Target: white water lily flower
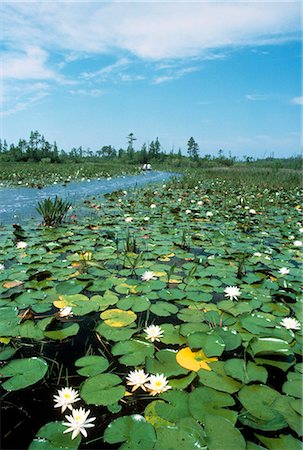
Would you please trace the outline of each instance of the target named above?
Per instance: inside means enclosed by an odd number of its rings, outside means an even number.
[[[133,221],[133,218],[131,217],[126,217],[125,220],[125,222],[129,223]]]
[[[72,308],[72,307],[67,306],[65,307],[60,309],[59,313],[58,311],[58,316],[61,317],[66,317],[71,316],[73,315]]]
[[[151,271],[145,271],[141,277],[142,280],[145,281],[156,280],[155,273]]]
[[[151,375],[149,379],[149,383],[144,386],[150,391],[150,395],[154,396],[158,394],[162,393],[172,388],[168,385],[168,381],[164,375],[162,373],[161,375],[157,374],[155,375]]]
[[[135,370],[130,372],[126,378],[127,382],[127,385],[133,386],[132,388],[132,392],[139,388],[140,386],[145,392],[146,390],[145,385],[149,380],[149,374],[147,374],[142,370]]]
[[[303,244],[303,242],[299,240],[296,240],[293,242],[294,246],[299,247],[301,247]]]
[[[72,404],[80,400],[78,391],[77,391],[72,388],[67,388],[67,387],[58,391],[58,395],[54,395],[54,401],[56,402],[54,406],[56,408],[61,406],[61,410],[62,414],[68,407],[68,409],[72,409]]]
[[[299,232],[302,233],[303,233],[303,227],[301,227],[300,229],[299,227]]]
[[[236,300],[239,298],[237,297],[241,295],[241,292],[239,288],[235,286],[228,286],[230,287],[226,287],[224,291],[225,293],[225,297],[229,298],[231,300],[235,299]]]
[[[152,209],[156,208],[156,204],[151,204],[150,207]]]
[[[213,215],[214,214],[210,211],[209,211],[207,212],[206,213],[206,217],[212,217]]]
[[[287,329],[292,330],[300,330],[301,326],[300,322],[296,319],[294,318],[286,317],[279,323]]]
[[[255,257],[260,257],[263,255],[259,252],[256,252],[252,255]]]
[[[256,211],[254,209],[250,209],[249,212],[251,214],[256,214]]]
[[[72,439],[76,438],[81,432],[87,438],[87,433],[86,428],[94,427],[95,425],[91,423],[97,418],[94,417],[87,419],[90,412],[90,410],[85,411],[84,407],[77,409],[72,409],[72,415],[65,416],[67,422],[63,422],[63,425],[69,427],[64,433],[72,432]]]
[[[192,211],[189,209],[188,209],[184,212],[187,214],[191,214]]]
[[[23,241],[19,241],[16,245],[16,248],[19,249],[23,249],[27,248],[28,244],[27,243]]]
[[[5,268],[4,264],[0,264],[0,270],[4,270]]]
[[[146,338],[147,340],[151,340],[151,342],[158,341],[160,341],[160,339],[163,335],[164,331],[162,330],[160,326],[156,325],[151,325],[144,329],[144,331],[147,335]]]
[[[199,200],[197,203],[197,205],[201,206],[202,204],[203,206],[203,201]]]
[[[289,274],[289,269],[285,267],[281,267],[283,268],[280,268],[278,272],[282,275],[286,275]]]
[[[149,221],[150,219],[150,217],[146,216],[145,218],[144,216],[144,221]]]

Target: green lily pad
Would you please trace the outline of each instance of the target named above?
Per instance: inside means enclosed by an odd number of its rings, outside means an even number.
[[[207,448],[210,450],[229,449],[246,450],[246,444],[245,440],[240,432],[231,421],[219,415],[214,415],[210,414],[205,417],[204,424],[204,428],[206,435]]]
[[[270,450],[300,450],[302,449],[302,445],[301,441],[297,440],[293,436],[289,435],[282,435],[282,434],[277,438],[271,438],[256,434],[256,437]]]
[[[203,349],[203,350],[207,357],[217,356],[221,356],[225,348],[224,340],[218,335],[211,332],[207,334],[203,333],[194,333],[189,335],[187,339],[191,349]]]
[[[240,401],[244,407],[250,414],[259,419],[266,421],[270,421],[276,418],[279,414],[273,409],[272,405],[275,400],[281,396],[281,394],[268,386],[264,385],[248,385],[250,386],[245,386],[239,391],[238,396]]]
[[[48,337],[49,339],[58,340],[63,340],[69,337],[73,336],[77,334],[80,328],[80,327],[78,323],[64,323],[60,329],[49,331],[45,331],[44,333],[45,337]]]
[[[99,375],[92,376],[83,382],[80,388],[80,395],[83,400],[88,404],[99,405],[107,406],[119,401],[124,395],[125,391],[125,387],[120,384],[122,380],[117,375],[111,374],[97,374]]]
[[[50,422],[43,426],[42,426],[36,434],[36,438],[32,441],[28,449],[29,450],[77,450],[81,442],[81,438],[79,434],[73,441],[70,434],[64,434],[64,431],[68,428],[61,423],[63,422]]]
[[[126,443],[119,448],[137,450],[152,450],[156,441],[156,437],[154,429],[151,424],[147,422],[143,416],[136,414],[133,415],[121,417],[111,422],[104,432],[104,441],[110,444],[114,444],[122,442]]]
[[[179,450],[190,449],[201,450],[205,449],[205,435],[202,427],[193,420],[188,418],[181,421],[179,421],[176,425],[172,426],[161,427],[157,428],[156,432],[157,436],[157,440],[154,449],[157,450],[166,450],[170,449]]]
[[[202,384],[209,387],[216,389],[218,391],[226,392],[232,394],[238,391],[241,387],[241,383],[226,375],[223,368],[224,363],[220,361],[210,363],[212,371],[200,370],[198,372],[199,378]]]
[[[264,367],[256,365],[256,364],[250,361],[246,362],[241,359],[234,358],[227,360],[224,364],[224,369],[225,373],[235,379],[240,381],[244,384],[247,384],[253,381],[259,381],[265,384],[266,383],[268,374],[266,369]]]
[[[78,294],[84,289],[85,285],[87,284],[76,280],[68,280],[56,285],[56,289],[58,293],[64,295],[69,295]]]
[[[164,349],[166,350],[161,350],[156,353],[155,357],[149,356],[146,357],[146,371],[153,374],[162,373],[167,377],[173,376],[184,375],[188,373],[188,370],[183,368],[177,363],[176,358],[177,351],[169,349]]]
[[[86,376],[90,377],[103,372],[108,368],[109,364],[108,360],[105,358],[101,356],[93,355],[89,355],[91,356],[85,356],[80,358],[75,361],[75,366],[78,367],[82,367],[76,371],[79,375]]]
[[[34,384],[43,378],[47,372],[48,366],[45,360],[41,358],[33,357],[32,358],[16,359],[11,361],[3,367],[2,366],[1,371],[0,378],[4,378],[11,377],[2,383],[3,388],[8,391],[13,391],[25,388]]]
[[[112,352],[113,356],[120,356],[119,361],[122,364],[129,366],[136,366],[142,364],[145,360],[145,358],[154,354],[154,345],[148,342],[137,340],[128,341],[120,342],[116,344],[112,347]]]
[[[105,338],[105,339],[110,340],[117,342],[118,342],[130,339],[138,330],[134,327],[134,323],[127,327],[117,328],[115,328],[111,327],[105,323],[101,321],[96,327],[96,332]]]
[[[157,302],[151,305],[150,307],[150,311],[154,314],[161,317],[166,317],[171,315],[172,314],[176,314],[178,311],[178,307],[175,305],[171,303],[161,301],[157,301]]]
[[[229,394],[216,391],[217,390],[207,387],[199,387],[189,394],[189,409],[192,416],[200,422],[204,424],[205,418],[209,415],[218,415],[224,417],[229,420],[230,420],[234,425],[237,419],[237,412],[226,408],[235,404],[234,400]]]

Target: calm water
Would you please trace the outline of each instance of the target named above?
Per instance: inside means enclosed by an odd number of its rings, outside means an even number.
[[[0,223],[4,224],[17,223],[22,223],[28,219],[41,217],[36,211],[36,206],[39,201],[45,198],[58,196],[64,199],[68,199],[74,204],[78,201],[87,197],[105,194],[120,189],[125,190],[145,185],[149,183],[159,182],[167,180],[175,174],[157,171],[153,171],[132,176],[122,176],[109,179],[89,180],[69,183],[65,186],[59,184],[47,186],[42,189],[19,187],[0,188]]]

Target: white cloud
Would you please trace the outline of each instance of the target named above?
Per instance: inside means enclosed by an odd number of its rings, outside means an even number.
[[[295,38],[293,33],[300,30],[300,2],[275,3],[259,2],[234,3],[230,2],[199,2],[195,3],[179,2],[151,2],[87,2],[83,3],[57,2],[38,2],[33,4],[24,2],[10,4],[3,2],[2,7],[4,28],[3,37],[16,47],[31,46],[38,42],[44,48],[56,47],[72,52],[107,53],[117,50],[123,50],[144,59],[157,60],[198,56],[216,55],[218,50],[228,47],[251,45],[257,46],[266,43],[274,43]]]
[[[294,97],[291,101],[292,104],[299,105],[303,105],[303,96],[298,96],[300,97]]]
[[[2,54],[2,65],[1,76],[2,80],[7,79],[24,80],[28,79],[35,80],[41,80],[56,79],[57,75],[51,70],[46,67],[47,57],[47,52],[38,47],[29,46],[22,52],[6,52]]]

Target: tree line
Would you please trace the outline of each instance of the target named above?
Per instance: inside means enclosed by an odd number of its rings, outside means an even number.
[[[111,145],[105,145],[96,151],[92,151],[90,148],[85,149],[81,146],[77,148],[73,147],[68,153],[64,149],[59,150],[56,141],[52,144],[46,140],[44,136],[37,131],[31,131],[28,140],[20,139],[17,144],[12,144],[8,145],[6,140],[0,140],[0,160],[10,162],[39,162],[62,163],[70,161],[77,162],[81,162],[85,160],[95,161],[101,159],[116,159],[125,160],[131,163],[139,163],[144,164],[150,162],[156,161],[160,162],[165,160],[169,155],[173,155],[181,160],[184,156],[180,148],[176,154],[173,149],[168,153],[164,150],[158,138],[148,143],[144,143],[139,150],[135,150],[135,144],[136,138],[133,133],[129,133],[126,139],[127,145],[125,149],[121,148],[117,149]],[[199,147],[193,137],[190,137],[187,144],[187,156],[194,161],[198,161],[200,157],[199,154]]]

